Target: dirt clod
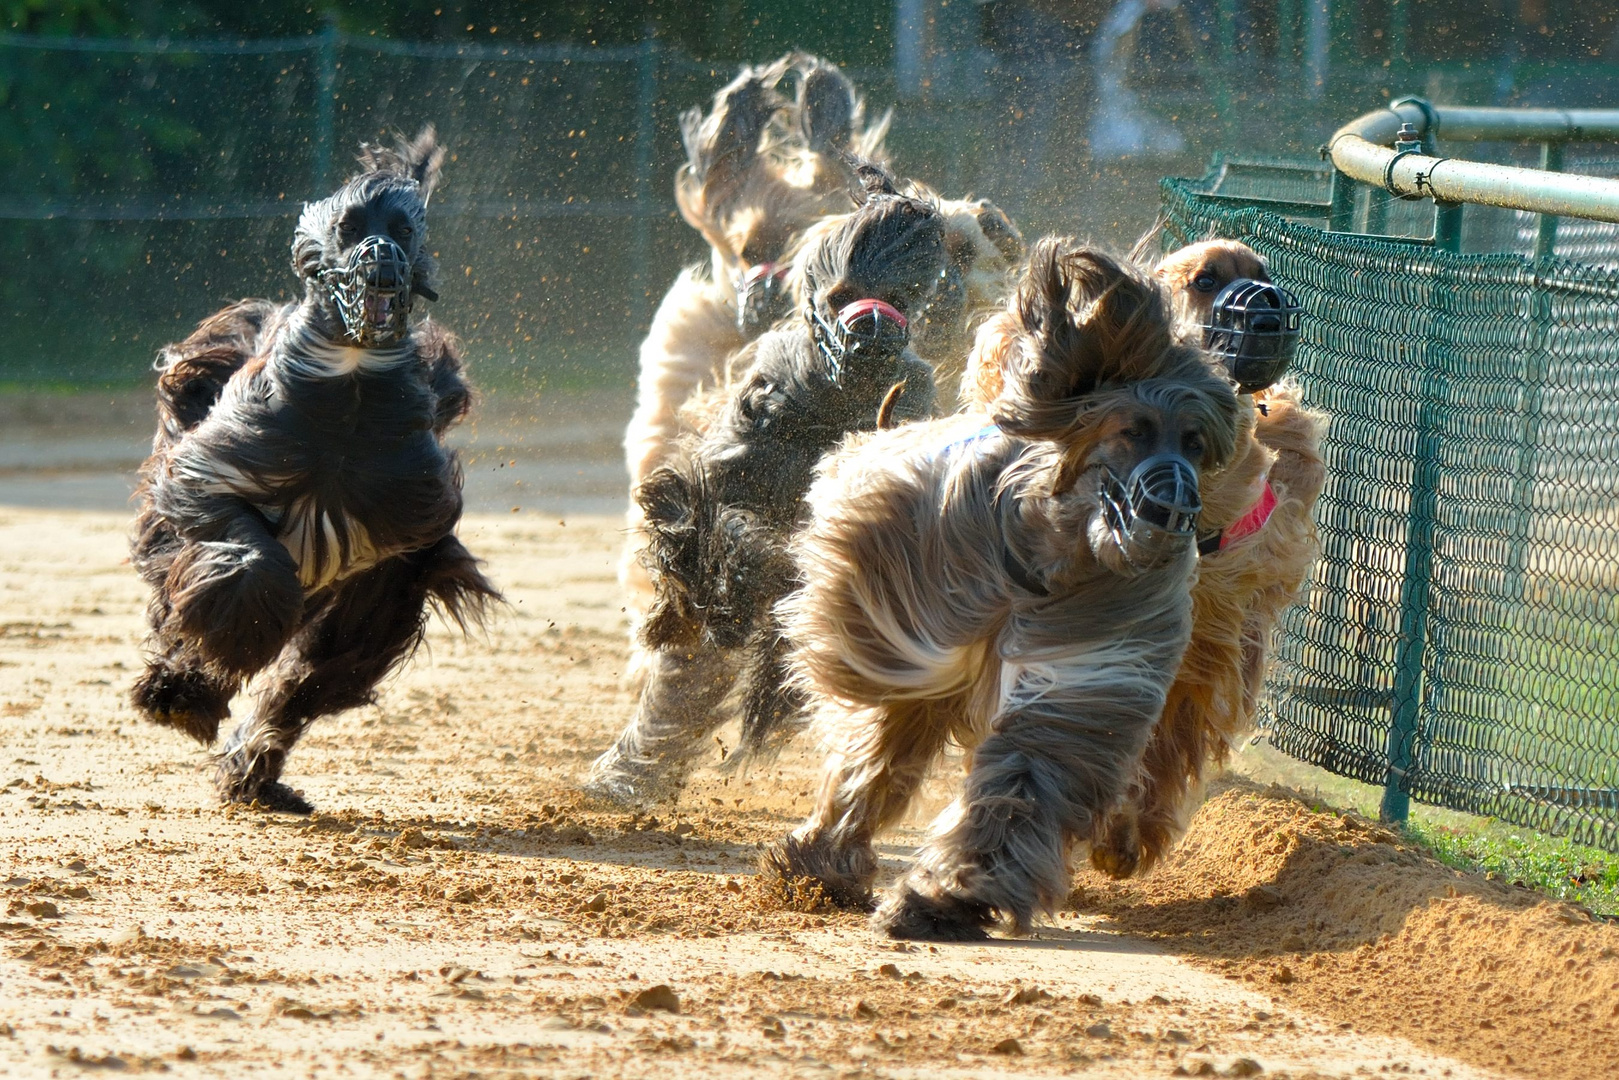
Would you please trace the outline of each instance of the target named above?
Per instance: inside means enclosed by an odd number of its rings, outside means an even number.
[[[667,984],[660,984],[642,990],[632,998],[630,1004],[645,1011],[660,1011],[672,1013],[680,1013],[680,1003],[677,993]]]

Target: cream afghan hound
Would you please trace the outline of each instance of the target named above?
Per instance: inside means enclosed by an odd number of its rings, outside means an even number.
[[[807,499],[812,515],[794,545],[802,586],[777,608],[792,649],[792,670],[831,746],[817,805],[807,822],[765,856],[763,869],[792,891],[811,884],[837,903],[864,905],[877,870],[872,839],[906,812],[930,766],[951,741],[970,749],[970,765],[960,797],[938,818],[912,869],[877,909],[876,924],[894,937],[945,940],[979,939],[996,921],[1019,933],[1068,895],[1070,850],[1092,841],[1133,780],[1191,633],[1200,476],[1216,485],[1230,462],[1246,416],[1230,383],[1177,335],[1167,290],[1151,275],[1069,239],[1038,242],[1007,314],[1005,387],[988,416],[970,413],[855,438],[824,463]]]
[[[1174,845],[1201,799],[1205,781],[1225,764],[1233,747],[1250,729],[1263,682],[1272,630],[1283,612],[1295,601],[1320,550],[1313,517],[1326,474],[1320,448],[1326,417],[1301,405],[1296,387],[1286,382],[1257,391],[1240,433],[1233,465],[1204,487],[1200,575],[1193,592],[1194,634],[1158,726],[1124,802],[1109,818],[1089,856],[1097,868],[1117,878],[1147,871]],[[1215,300],[1233,281],[1270,281],[1265,266],[1253,249],[1239,242],[1218,240],[1190,245],[1162,258],[1155,270],[1170,288],[1181,333],[1201,339]],[[1015,354],[1008,316],[1003,314],[982,327],[963,382],[969,405],[988,410],[1000,394],[1005,366]]]

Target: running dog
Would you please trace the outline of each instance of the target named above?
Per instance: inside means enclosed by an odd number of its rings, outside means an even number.
[[[1320,449],[1326,417],[1301,405],[1296,385],[1277,380],[1292,354],[1286,326],[1236,339],[1227,310],[1244,295],[1262,296],[1271,279],[1254,250],[1236,241],[1207,241],[1165,255],[1155,270],[1171,288],[1179,321],[1189,333],[1202,335],[1232,371],[1242,390],[1253,394],[1253,438],[1241,448],[1236,464],[1208,489],[1199,578],[1193,592],[1194,634],[1139,773],[1122,805],[1112,814],[1089,856],[1094,867],[1119,879],[1150,870],[1177,842],[1202,797],[1205,781],[1225,765],[1233,748],[1251,730],[1265,675],[1272,632],[1282,613],[1296,601],[1320,550],[1313,515],[1327,475]],[[1262,297],[1261,321],[1282,319],[1269,304],[1287,307],[1286,295]]]
[[[740,684],[745,744],[757,749],[798,707],[784,688],[782,661],[785,645],[770,608],[797,583],[786,549],[817,462],[848,433],[930,415],[936,403],[931,368],[907,347],[909,323],[932,297],[946,259],[942,215],[929,201],[900,195],[884,171],[863,166],[864,205],[818,235],[799,259],[800,318],[768,332],[750,346],[746,373],[703,433],[640,484],[635,492],[648,540],[644,558],[655,598],[639,629],[650,661],[636,712],[614,746],[594,764],[588,787],[597,796],[625,805],[642,805],[677,794],[696,752],[727,717],[725,701]]]
[[[234,693],[257,674],[257,703],[217,760],[217,785],[224,801],[308,814],[311,804],[280,780],[288,753],[314,719],[369,702],[379,681],[409,658],[423,637],[426,605],[434,604],[464,629],[480,623],[500,595],[453,533],[462,509],[460,466],[441,438],[469,409],[471,398],[455,339],[433,321],[408,322],[415,296],[437,299],[425,212],[445,155],[429,127],[412,142],[363,150],[361,171],[329,198],[304,206],[291,250],[306,291],[294,305],[245,300],[209,317],[188,339],[164,349],[158,361],[158,431],[138,489],[132,563],[152,589],[147,666],[132,690],[133,704],[150,719],[212,746]]]
[[[791,650],[791,668],[831,747],[816,808],[806,823],[766,855],[762,869],[792,891],[809,884],[835,903],[866,907],[877,868],[872,839],[905,813],[929,768],[951,741],[971,750],[962,795],[937,819],[914,867],[877,909],[875,923],[893,937],[938,940],[976,940],[998,921],[1016,933],[1068,896],[1070,851],[1091,841],[1133,781],[1190,637],[1202,477],[1214,485],[1232,458],[1245,414],[1230,383],[1176,334],[1169,297],[1158,279],[1070,239],[1040,241],[1001,322],[1010,326],[1004,388],[991,411],[905,426],[852,441],[824,463],[807,500],[812,516],[794,544],[801,585],[778,609]]]
[[[624,439],[631,492],[674,452],[681,437],[703,430],[752,359],[744,347],[782,318],[790,318],[803,283],[797,277],[798,254],[815,246],[817,234],[837,229],[850,211],[848,157],[886,164],[884,141],[892,114],[867,124],[865,101],[836,66],[804,53],[791,53],[768,65],[747,68],[717,94],[708,116],[693,108],[681,118],[688,161],[677,174],[676,197],[683,216],[710,244],[710,265],[687,267],[662,299],[640,353],[637,403]],[[939,365],[943,399],[952,400],[970,341],[970,317],[1003,300],[1023,252],[1022,237],[1008,216],[987,199],[944,200],[917,183],[904,193],[937,204],[945,227],[947,258],[934,298],[909,327],[912,348]],[[639,507],[632,496],[619,575],[631,624],[630,683],[637,688],[647,659],[637,645],[639,624],[652,600],[652,585],[641,563],[645,543]]]

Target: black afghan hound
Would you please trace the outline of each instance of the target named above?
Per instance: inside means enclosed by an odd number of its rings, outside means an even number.
[[[132,562],[152,588],[148,666],[133,688],[133,703],[149,718],[212,746],[236,690],[258,672],[256,707],[219,756],[217,781],[223,800],[297,813],[310,813],[311,805],[279,780],[289,751],[315,718],[372,701],[376,684],[410,656],[422,638],[430,600],[464,629],[481,622],[500,595],[453,533],[462,511],[460,465],[441,437],[468,412],[471,398],[454,337],[431,321],[408,322],[415,295],[434,299],[435,264],[427,245],[426,208],[444,157],[431,127],[396,148],[364,147],[360,171],[327,199],[304,206],[292,247],[293,262],[306,287],[302,302],[280,306],[261,300],[243,300],[210,317],[186,340],[164,348],[157,363],[159,428],[138,491]]]

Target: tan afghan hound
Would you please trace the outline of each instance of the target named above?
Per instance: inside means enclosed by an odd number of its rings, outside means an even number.
[[[1284,610],[1295,602],[1320,549],[1312,516],[1326,477],[1320,446],[1326,418],[1301,406],[1296,387],[1285,382],[1254,393],[1252,418],[1244,422],[1234,465],[1204,487],[1203,556],[1193,597],[1194,635],[1136,780],[1090,852],[1092,865],[1117,878],[1149,870],[1177,841],[1201,797],[1205,780],[1225,764],[1234,745],[1250,730],[1263,681],[1272,630]],[[1209,241],[1185,247],[1162,258],[1155,271],[1171,288],[1177,320],[1186,335],[1202,335],[1216,297],[1235,280],[1269,281],[1264,264],[1252,249],[1236,241]],[[970,406],[989,409],[1001,392],[1003,372],[1013,342],[1004,313],[981,328],[963,385]]]
[[[1248,410],[1200,351],[1178,340],[1167,292],[1156,278],[1071,240],[1049,237],[1038,244],[1007,313],[1015,327],[1004,389],[988,416],[968,414],[854,438],[824,463],[808,498],[812,516],[794,544],[802,586],[777,608],[792,647],[793,672],[831,746],[818,803],[808,822],[765,855],[764,870],[794,890],[808,879],[840,904],[866,904],[877,867],[872,838],[904,815],[930,766],[950,741],[972,751],[963,792],[936,821],[914,867],[877,909],[876,925],[897,938],[976,939],[998,920],[1017,932],[1067,897],[1071,848],[1091,842],[1133,780],[1190,636],[1201,474],[1215,484],[1230,461]]]

